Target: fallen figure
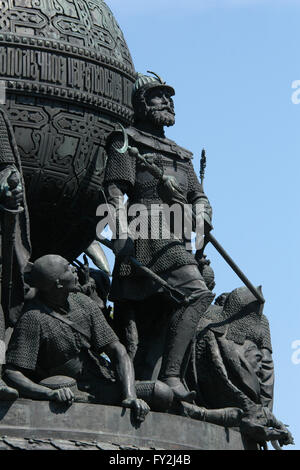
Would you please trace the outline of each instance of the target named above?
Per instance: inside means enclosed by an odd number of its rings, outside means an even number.
[[[284,424],[275,417],[272,411],[274,390],[274,370],[270,330],[268,320],[263,314],[261,305],[246,287],[241,287],[228,294],[224,294],[217,299],[215,304],[208,309],[206,317],[199,321],[197,335],[193,344],[191,358],[188,369],[186,379],[188,387],[197,389],[196,405],[182,403],[182,415],[201,420],[217,419],[219,424],[236,427],[245,435],[265,449],[269,440],[277,447],[294,443],[292,435]]]

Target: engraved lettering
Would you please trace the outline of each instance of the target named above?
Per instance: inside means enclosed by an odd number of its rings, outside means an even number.
[[[85,62],[79,58],[73,58],[51,53],[46,51],[37,51],[8,47],[0,47],[0,75],[4,77],[21,79],[60,85],[61,86],[79,90],[105,97],[127,106],[131,106],[131,97],[132,83],[127,79],[114,71],[106,69],[102,66],[92,63]]]

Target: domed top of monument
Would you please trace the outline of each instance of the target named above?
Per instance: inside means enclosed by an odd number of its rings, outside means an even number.
[[[119,121],[129,124],[133,114],[131,99],[133,85],[136,79],[136,74],[131,57],[122,32],[108,6],[101,0],[0,0],[0,80],[6,91],[5,108],[14,132],[21,159],[30,216],[30,228],[34,259],[47,253],[57,253],[71,260],[87,248],[96,235],[96,210],[101,201],[101,190],[106,161],[105,146],[107,137]]]
[[[126,71],[134,73],[134,68],[131,57],[121,30],[108,6],[101,0],[38,0],[2,0],[1,7],[0,27],[1,33],[5,32],[14,33],[19,36],[26,36],[44,38],[48,39],[43,43],[46,48],[52,45],[49,40],[58,40],[63,42],[68,53],[70,45],[75,53],[80,49],[83,56],[91,56],[103,54],[109,57],[111,65],[116,65],[117,60]],[[22,44],[34,45],[33,41],[21,40]],[[1,36],[2,41],[6,38]],[[12,43],[15,38],[11,37]]]

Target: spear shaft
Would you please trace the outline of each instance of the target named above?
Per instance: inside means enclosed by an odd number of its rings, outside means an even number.
[[[262,305],[265,301],[265,300],[261,293],[250,281],[241,270],[230,256],[225,250],[211,233],[210,229],[205,236],[205,242],[204,247],[210,242],[228,264],[237,275],[251,292],[257,299]],[[201,154],[200,171],[200,179],[203,192],[204,190],[204,181],[206,165],[207,162],[205,149],[203,149]],[[202,252],[204,249],[202,247]]]
[[[200,179],[202,187],[203,187],[204,179],[205,175],[206,163],[206,153],[205,149],[203,149],[201,154],[200,169]]]

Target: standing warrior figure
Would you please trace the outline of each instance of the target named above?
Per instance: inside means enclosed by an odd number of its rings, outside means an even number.
[[[191,401],[194,397],[194,392],[189,392],[184,386],[182,380],[184,373],[184,358],[195,333],[200,317],[202,317],[215,296],[208,289],[199,271],[197,263],[192,253],[187,250],[184,240],[185,236],[178,236],[172,223],[169,223],[163,214],[151,212],[151,224],[149,220],[151,206],[165,204],[170,182],[178,185],[185,200],[196,209],[196,204],[200,204],[204,209],[204,218],[210,225],[212,212],[210,204],[202,189],[191,163],[192,154],[165,137],[164,126],[172,126],[176,122],[172,97],[175,93],[174,89],[161,80],[159,76],[152,77],[139,74],[133,90],[132,101],[135,114],[134,126],[126,129],[129,141],[128,150],[124,149],[124,136],[118,131],[112,133],[107,145],[108,160],[104,182],[107,200],[117,217],[117,237],[112,244],[116,259],[111,294],[110,298],[118,305],[126,305],[126,302],[141,302],[139,310],[142,316],[144,300],[148,305],[154,297],[163,299],[164,293],[160,285],[149,277],[143,277],[128,261],[130,256],[134,256],[140,263],[162,279],[171,287],[181,291],[189,301],[174,307],[169,318],[159,378],[173,389],[175,397],[179,400]],[[134,221],[134,217],[128,217],[122,198],[126,192],[128,199],[128,215],[134,204],[141,204],[148,209],[138,217],[141,229],[149,229],[133,241],[127,228],[127,222]],[[162,170],[164,178],[159,180],[143,163],[140,154]],[[170,234],[167,240],[163,235],[168,228]],[[174,203],[169,201],[169,207]]]
[[[1,379],[2,366],[5,362],[5,331],[8,326],[13,326],[21,312],[24,300],[24,270],[28,262],[31,250],[29,230],[29,222],[27,208],[24,193],[24,185],[20,158],[14,136],[12,127],[4,111],[0,106],[0,224],[1,228],[0,245],[1,256],[0,267],[1,276],[0,293],[0,399],[5,400],[14,399],[18,397],[17,391],[7,386]]]

